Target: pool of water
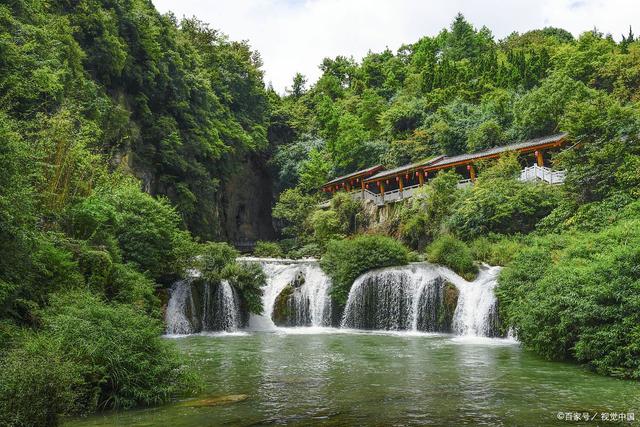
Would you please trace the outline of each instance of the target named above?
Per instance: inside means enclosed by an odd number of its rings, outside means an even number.
[[[469,338],[417,333],[384,333],[300,328],[266,332],[190,336],[172,339],[194,364],[206,385],[201,398],[247,395],[246,400],[212,406],[192,407],[182,402],[149,409],[107,413],[83,419],[69,420],[68,426],[173,426],[336,425],[485,425],[489,426],[602,425],[600,413],[633,413],[640,419],[640,384],[595,375],[571,364],[544,361],[509,340]],[[587,422],[558,420],[558,412],[598,414],[596,420]]]

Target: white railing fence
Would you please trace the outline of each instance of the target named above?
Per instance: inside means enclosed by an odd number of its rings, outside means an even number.
[[[527,167],[521,171],[520,178],[521,181],[532,181],[539,180],[551,184],[561,184],[565,181],[566,171],[554,171],[547,167],[535,165],[530,167]]]

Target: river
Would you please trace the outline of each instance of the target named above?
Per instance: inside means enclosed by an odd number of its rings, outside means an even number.
[[[484,425],[491,426],[598,425],[603,423],[559,421],[557,413],[588,413],[600,420],[601,413],[632,413],[640,417],[640,384],[596,375],[572,364],[545,361],[523,349],[514,340],[409,332],[372,332],[326,328],[280,328],[272,332],[209,333],[172,338],[197,369],[205,384],[202,398],[247,395],[245,400],[217,405],[197,407],[198,398],[159,407],[121,412],[111,412],[68,422],[68,426],[246,426],[287,424],[296,426],[395,425]],[[241,396],[229,400],[245,399]]]

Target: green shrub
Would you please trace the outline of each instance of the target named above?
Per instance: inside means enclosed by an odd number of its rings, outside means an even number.
[[[2,359],[3,355],[11,349],[19,339],[22,330],[14,321],[6,319],[7,320],[0,320],[0,360]]]
[[[217,284],[226,279],[237,290],[242,302],[250,313],[262,313],[262,287],[265,283],[266,279],[261,267],[254,263],[239,263],[235,260],[239,255],[238,251],[226,243],[218,242],[209,242],[200,246],[196,264],[196,268],[201,272],[201,280],[213,284]]]
[[[61,290],[80,287],[84,282],[83,277],[78,268],[78,264],[74,259],[73,253],[65,247],[67,242],[65,237],[56,233],[49,233],[41,236],[34,242],[34,246],[30,261],[31,269],[31,280],[26,280],[28,276],[26,276],[13,310],[20,313],[22,318],[34,317],[33,309],[37,307],[47,305],[49,294]]]
[[[431,224],[428,215],[424,212],[417,212],[413,211],[408,213],[403,212],[399,231],[401,239],[410,247],[419,250],[425,247],[425,245],[432,239]]]
[[[454,171],[441,172],[424,187],[415,194],[401,211],[400,235],[404,242],[414,249],[421,250],[430,242],[443,232],[446,224],[446,219],[450,216],[463,193],[457,189],[459,177]]]
[[[110,276],[113,269],[113,261],[110,254],[107,251],[88,249],[81,252],[78,257],[78,263],[80,271],[83,273],[87,284],[92,290],[103,293],[110,280]]]
[[[621,220],[632,217],[640,217],[640,200],[624,193],[618,193],[605,199],[580,205],[569,199],[563,199],[557,208],[555,209],[537,225],[536,230],[540,233],[559,233],[572,230],[591,232],[601,230]]]
[[[149,277],[135,269],[134,265],[130,264],[116,264],[111,273],[111,279],[108,287],[105,293],[108,299],[114,301],[131,305],[153,317],[160,318],[160,301],[156,293],[156,284]]]
[[[84,413],[113,408],[125,409],[140,405],[153,405],[165,402],[174,396],[194,390],[195,380],[186,370],[172,342],[161,338],[162,324],[129,306],[118,304],[106,304],[96,297],[84,291],[74,291],[51,297],[51,305],[41,313],[43,328],[40,332],[28,335],[3,361],[3,374],[0,378],[0,420],[9,420],[8,425],[54,425],[58,414]]]
[[[496,293],[499,299],[502,318],[515,329],[523,345],[549,359],[568,359],[583,363],[600,373],[623,378],[640,379],[640,305],[637,298],[640,292],[640,221],[633,218],[596,233],[578,233],[559,235],[549,235],[532,239],[527,246],[501,273]]]
[[[320,262],[323,269],[332,279],[331,295],[337,303],[342,305],[346,304],[349,291],[355,279],[360,275],[369,270],[382,267],[408,264],[409,251],[398,241],[388,237],[373,235],[362,235],[351,239],[330,241]]]
[[[503,236],[491,234],[487,236],[480,237],[472,241],[469,246],[474,260],[486,263],[495,266],[505,266],[515,257],[524,246],[521,236]]]
[[[85,402],[87,411],[111,408],[129,408],[140,405],[153,405],[166,402],[177,393],[185,392],[193,385],[172,342],[162,339],[163,325],[129,306],[120,304],[105,304],[96,297],[85,292],[72,292],[53,297],[50,307],[45,310],[42,317],[44,333],[59,345],[59,351],[77,366],[92,396],[82,396],[81,401]]]
[[[221,273],[222,277],[230,283],[238,292],[242,302],[250,313],[261,314],[263,310],[262,297],[262,288],[266,282],[266,277],[260,265],[253,263],[238,263],[234,262],[226,265]]]
[[[472,280],[477,273],[477,268],[474,263],[471,251],[465,243],[450,235],[443,235],[430,244],[426,249],[428,261],[446,266],[468,280]]]
[[[225,266],[234,262],[239,255],[238,251],[227,243],[219,242],[208,242],[199,246],[198,250],[198,254],[195,265],[205,279],[212,282],[219,282],[222,278],[221,273]]]
[[[119,258],[120,252],[116,235],[118,228],[118,214],[113,204],[108,200],[98,194],[94,194],[68,209],[63,222],[65,226],[65,230],[74,238],[86,241],[92,246],[104,248],[110,252],[112,256]]]
[[[153,197],[139,190],[137,183],[132,183],[103,195],[114,207],[117,212],[117,224],[115,230],[116,236],[125,262],[131,262],[137,265],[141,270],[149,273],[152,278],[157,279],[174,272],[174,265],[178,262],[175,248],[181,244],[180,240],[185,238],[184,234],[180,233],[179,227],[181,220],[177,212],[166,199]]]
[[[293,259],[308,258],[317,258],[321,257],[322,253],[322,248],[318,244],[314,243],[310,243],[303,246],[299,249],[289,251],[287,255],[288,257]]]
[[[363,205],[362,201],[355,199],[349,194],[342,192],[340,192],[333,195],[330,202],[331,210],[335,212],[340,227],[341,233],[348,235],[355,233],[360,229],[365,228],[368,224],[368,219],[363,211]]]
[[[139,183],[126,179],[114,188],[99,187],[94,194],[68,209],[64,222],[65,230],[74,238],[84,240],[90,246],[110,253],[114,261],[122,261],[135,264],[139,269],[146,272],[154,279],[165,279],[169,281],[181,273],[185,259],[192,256],[191,238],[190,234],[180,229],[181,219],[175,210],[166,199],[153,197],[139,190]]]
[[[284,256],[282,248],[275,242],[257,241],[253,252],[254,256],[261,257],[281,258]]]
[[[450,230],[454,231],[457,235],[465,239],[471,239],[491,232],[505,234],[527,233],[533,230],[536,224],[556,207],[559,199],[559,188],[543,183],[529,183],[521,182],[511,177],[481,176],[458,206],[448,222]]]
[[[59,416],[63,414],[75,414],[82,411],[83,392],[89,392],[78,365],[60,351],[57,341],[51,340],[48,334],[29,334],[24,336],[21,346],[10,352],[0,363],[0,426],[53,426],[58,424]]]
[[[328,241],[343,238],[344,236],[342,233],[344,226],[340,221],[337,212],[331,209],[325,210],[319,209],[312,213],[309,220],[311,228],[313,229],[313,236],[316,243],[322,247],[325,246]]]

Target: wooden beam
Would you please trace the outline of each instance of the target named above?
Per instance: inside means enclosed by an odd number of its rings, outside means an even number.
[[[423,171],[434,171],[447,168],[468,164],[479,160],[492,159],[498,158],[502,155],[510,152],[527,153],[535,152],[536,150],[540,150],[559,146],[566,141],[562,140],[536,146],[523,148],[521,149],[481,156],[470,159],[463,160],[456,162],[443,165],[435,165],[431,167],[427,166],[423,168]]]
[[[424,172],[442,170],[440,169],[454,168],[457,166],[462,166],[471,164],[474,162],[481,160],[493,159],[498,158],[504,154],[511,152],[523,153],[531,153],[545,149],[556,147],[558,147],[566,142],[566,138],[564,138],[559,140],[547,143],[518,149],[509,151],[505,151],[497,153],[489,154],[442,165],[424,166],[417,170],[421,173],[418,178],[424,183]],[[390,175],[384,179],[392,179],[396,177],[402,177],[407,171],[406,169],[397,172],[395,175]],[[367,182],[373,182],[368,179],[363,179]]]

